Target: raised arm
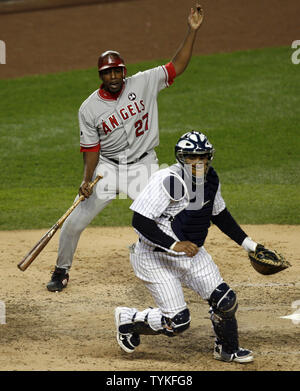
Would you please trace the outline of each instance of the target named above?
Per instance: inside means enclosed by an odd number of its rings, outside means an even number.
[[[197,32],[201,25],[203,21],[203,10],[200,4],[196,4],[196,9],[192,8],[188,17],[188,31],[186,36],[184,40],[175,55],[171,61],[175,68],[177,76],[184,72],[190,60],[192,54],[194,42],[196,37]]]

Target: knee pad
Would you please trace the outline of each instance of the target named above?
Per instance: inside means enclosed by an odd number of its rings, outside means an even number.
[[[211,315],[211,319],[213,326],[214,331],[216,335],[218,343],[220,343],[226,352],[234,351],[238,349],[238,331],[237,322],[235,317],[235,313],[237,309],[237,298],[235,292],[231,290],[229,286],[225,283],[222,283],[213,291],[208,301],[211,307],[210,311]]]
[[[208,301],[212,309],[213,313],[219,316],[224,319],[228,319],[234,317],[236,311],[238,306],[236,294],[226,283],[222,283],[213,291]]]
[[[191,319],[190,318],[190,313],[188,308],[187,308],[177,314],[172,318],[168,318],[164,316],[163,315],[162,321],[163,329],[163,333],[168,336],[172,337],[177,335],[189,328]]]

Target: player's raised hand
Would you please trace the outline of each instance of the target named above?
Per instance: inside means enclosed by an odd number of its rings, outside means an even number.
[[[185,252],[188,257],[192,257],[196,255],[198,251],[199,250],[197,245],[189,241],[179,241],[181,242],[177,242],[173,249],[173,251],[180,252]]]
[[[196,4],[195,10],[194,8],[191,8],[191,11],[188,17],[188,23],[191,28],[191,29],[196,30],[200,27],[203,21],[204,15],[202,6],[200,4]]]

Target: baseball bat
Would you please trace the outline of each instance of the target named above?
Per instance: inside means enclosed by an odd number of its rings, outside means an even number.
[[[51,239],[64,222],[66,219],[85,197],[82,194],[65,213],[43,236],[18,264],[17,266],[21,271],[25,271],[34,260],[40,253]],[[104,177],[98,175],[93,182],[90,183],[90,188],[93,188],[96,183]]]

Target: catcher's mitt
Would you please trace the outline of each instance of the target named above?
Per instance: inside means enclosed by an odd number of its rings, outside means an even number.
[[[291,266],[291,264],[287,261],[285,259],[282,255],[278,253],[274,250],[270,250],[266,248],[261,244],[257,244],[256,250],[253,252],[249,252],[248,254],[251,264],[255,270],[261,274],[265,275],[269,275],[274,274],[283,270]]]

